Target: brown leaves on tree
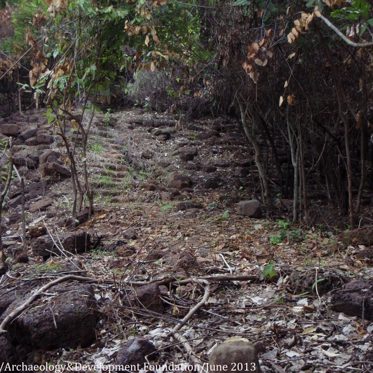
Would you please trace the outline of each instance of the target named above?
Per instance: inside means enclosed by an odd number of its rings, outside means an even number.
[[[32,48],[31,69],[29,72],[29,80],[32,87],[36,84],[42,73],[46,72],[48,61],[37,42],[29,30],[26,34],[26,43]]]
[[[247,60],[241,65],[245,71],[255,84],[257,83],[259,75],[257,66],[264,67],[267,65],[269,60],[273,57],[273,52],[269,50],[272,33],[272,29],[266,30],[266,32],[264,37],[258,42],[251,43],[248,47]]]
[[[287,36],[288,43],[292,43],[297,40],[301,33],[307,31],[309,28],[310,23],[312,22],[316,14],[317,10],[316,10],[312,13],[310,13],[302,12],[300,18],[295,20],[294,22],[294,26],[291,31]]]

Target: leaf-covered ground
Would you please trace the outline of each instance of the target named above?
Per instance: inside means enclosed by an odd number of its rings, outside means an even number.
[[[74,265],[98,280],[95,295],[100,307],[101,319],[97,328],[97,342],[88,348],[40,353],[39,362],[62,363],[111,364],[121,343],[133,336],[144,336],[152,341],[160,352],[157,362],[178,364],[190,362],[184,346],[170,337],[170,332],[202,298],[207,284],[192,279],[203,279],[210,284],[208,300],[178,331],[189,343],[195,356],[203,362],[208,361],[208,353],[215,344],[231,336],[243,336],[257,345],[262,372],[370,372],[373,368],[372,341],[373,323],[332,311],[330,307],[330,296],[352,278],[373,278],[369,259],[359,256],[365,246],[343,244],[333,232],[332,227],[321,223],[317,229],[293,225],[288,222],[288,201],[281,201],[275,216],[256,219],[237,214],[237,202],[257,196],[259,189],[250,151],[237,124],[225,119],[197,121],[180,127],[175,118],[133,111],[97,116],[91,140],[89,160],[92,180],[96,193],[97,210],[94,216],[78,228],[92,232],[99,239],[93,251],[71,257],[53,257],[44,262],[31,254],[29,264],[16,264],[9,274],[17,272],[20,277],[44,276]],[[36,212],[29,218],[29,222],[48,216],[47,223],[56,238],[62,236],[65,229],[56,224],[71,206],[68,179],[55,185],[48,193],[54,202],[46,211]],[[155,310],[129,301],[131,287],[164,279],[160,288],[161,308]],[[14,235],[21,224],[12,227],[8,235]]]

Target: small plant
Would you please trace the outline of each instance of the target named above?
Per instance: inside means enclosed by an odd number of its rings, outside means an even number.
[[[35,272],[40,273],[50,272],[54,272],[58,271],[62,269],[62,265],[60,263],[56,263],[56,262],[51,261],[46,263],[36,264],[34,267]]]
[[[93,153],[98,154],[100,154],[104,152],[104,148],[102,144],[98,143],[93,143],[92,145],[91,143],[90,149]]]
[[[98,180],[98,184],[101,186],[109,186],[113,184],[113,180],[111,176],[107,175],[101,175]]]
[[[222,220],[224,221],[229,220],[230,214],[229,215],[229,210],[225,210],[222,215],[221,217],[221,221]]]
[[[274,262],[270,261],[272,262],[270,262],[264,266],[262,273],[263,278],[268,281],[270,281],[276,278],[278,274],[277,273]]]
[[[162,204],[160,207],[161,212],[165,212],[163,213],[170,211],[173,207],[174,206],[170,203],[164,203],[166,204]]]
[[[106,127],[108,127],[112,125],[112,111],[109,107],[109,110],[108,108],[104,115],[103,122]]]
[[[290,229],[291,227],[291,223],[286,220],[281,219],[277,222],[277,226],[278,226],[280,230],[279,233],[270,237],[270,243],[273,245],[278,245],[283,242],[287,239],[289,243],[290,242],[301,242],[303,239],[303,231],[300,229]]]

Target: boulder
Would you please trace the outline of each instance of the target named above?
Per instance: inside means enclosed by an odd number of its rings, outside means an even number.
[[[33,303],[18,317],[13,322],[8,325],[8,331],[11,336],[14,343],[22,345],[30,349],[52,350],[58,348],[66,348],[87,347],[95,341],[95,329],[98,318],[97,306],[94,295],[93,286],[75,282],[70,284],[62,283],[57,285],[48,290],[48,298]],[[25,301],[25,299],[19,299],[10,306],[4,315]]]
[[[181,201],[176,204],[176,210],[179,211],[183,211],[191,209],[200,209],[203,207],[201,203],[196,202],[192,201]]]
[[[6,262],[6,258],[4,252],[2,251],[0,251],[0,276],[4,275],[7,271],[8,270],[8,266]]]
[[[135,228],[131,227],[129,228],[123,232],[123,236],[125,239],[134,240],[138,238],[138,236]]]
[[[24,142],[29,139],[35,136],[37,132],[37,128],[31,128],[24,130],[18,137]]]
[[[237,205],[238,210],[238,214],[244,216],[256,218],[259,218],[261,215],[261,205],[259,201],[254,199],[255,200],[250,200],[240,201]]]
[[[362,245],[369,246],[373,245],[373,225],[346,231],[340,234],[339,239],[343,241],[346,245]]]
[[[43,211],[53,204],[53,200],[51,198],[47,197],[43,198],[38,201],[32,203],[29,210],[33,213],[39,211]]]
[[[28,151],[21,151],[13,155],[13,161],[15,165],[15,166],[20,167],[24,166],[28,168],[29,169],[36,169],[38,166],[38,156],[36,155],[30,154],[30,152]]]
[[[43,176],[47,176],[61,178],[67,178],[71,177],[71,173],[69,169],[66,167],[56,162],[46,162],[42,167],[41,171]]]
[[[48,145],[53,143],[54,142],[54,138],[53,136],[42,132],[38,132],[36,138],[38,144],[44,144]]]
[[[333,311],[340,312],[350,316],[354,316],[368,320],[373,321],[373,280],[356,279],[348,283],[341,289],[335,292],[332,297],[330,307]]]
[[[160,296],[161,296],[158,284],[150,284],[148,285],[141,286],[135,289],[135,293],[129,297],[130,302],[138,305],[136,306],[142,307],[155,312],[160,313],[164,313],[164,306]]]
[[[4,335],[0,335],[0,366],[1,364],[12,363],[16,363],[18,359],[17,358],[17,354],[16,349],[13,345],[9,340],[7,335],[5,333]]]
[[[214,372],[223,371],[228,373],[235,372],[261,372],[257,356],[256,347],[246,339],[239,337],[231,337],[214,348],[209,357],[209,371]]]
[[[219,176],[211,176],[206,179],[204,183],[204,187],[207,189],[216,189],[223,185],[224,184],[224,180]]]
[[[192,161],[198,153],[197,149],[190,147],[192,148],[188,148],[180,150],[179,155],[180,159],[185,162]]]
[[[178,174],[174,174],[171,179],[169,183],[169,187],[175,189],[179,190],[187,188],[191,188],[193,186],[193,182],[191,178],[189,176]]]
[[[89,233],[82,231],[79,232],[67,233],[61,240],[64,250],[72,254],[86,252],[91,248],[91,238]],[[34,255],[40,256],[45,259],[49,257],[54,254],[61,255],[60,251],[54,244],[53,240],[48,235],[44,235],[39,237],[33,241],[32,246],[32,250]]]
[[[47,162],[56,162],[61,158],[61,154],[60,153],[50,149],[49,149],[47,150],[46,150],[40,155],[39,160],[40,165],[42,165],[46,163]]]
[[[140,366],[148,361],[153,360],[157,355],[157,351],[153,343],[143,338],[138,337],[131,339],[122,345],[117,353],[115,365],[138,365]]]
[[[10,136],[15,137],[19,135],[21,131],[19,125],[14,123],[2,123],[0,126],[0,133],[6,136]]]

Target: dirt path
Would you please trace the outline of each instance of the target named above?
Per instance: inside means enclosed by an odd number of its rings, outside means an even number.
[[[181,333],[190,343],[195,354],[203,361],[207,361],[207,354],[216,342],[235,335],[244,336],[257,345],[263,372],[344,372],[369,371],[372,359],[372,323],[330,310],[330,292],[357,276],[372,277],[372,272],[366,262],[355,257],[356,247],[339,245],[335,237],[326,230],[306,230],[275,219],[251,218],[238,214],[238,202],[256,197],[259,190],[250,152],[237,125],[224,119],[192,122],[180,129],[175,118],[133,110],[97,116],[92,132],[89,159],[92,183],[96,192],[97,213],[78,228],[101,238],[94,250],[74,256],[74,260],[87,275],[112,285],[96,286],[95,295],[102,316],[97,328],[97,342],[84,349],[64,351],[41,352],[41,361],[58,362],[74,361],[88,364],[112,364],[120,345],[132,336],[143,336],[152,341],[160,352],[157,362],[189,362],[184,347],[167,339],[167,334],[202,296],[204,288],[192,282],[149,290],[141,307],[136,302],[128,304],[129,294],[128,281],[146,282],[170,276],[181,279],[214,275],[235,276],[250,276],[250,281],[212,281],[209,300],[182,329]],[[28,223],[47,215],[49,224],[63,235],[64,227],[57,228],[69,205],[69,179],[47,184],[43,198],[51,198],[52,203],[28,217]],[[29,276],[36,269],[45,273],[61,271],[71,260],[60,255],[43,262],[28,250],[29,263],[14,265],[20,276]],[[21,226],[20,221],[9,224],[7,235],[15,240]],[[27,169],[28,182],[43,182],[37,170]],[[18,205],[9,211],[8,218],[20,211]],[[28,200],[28,208],[40,197]]]

